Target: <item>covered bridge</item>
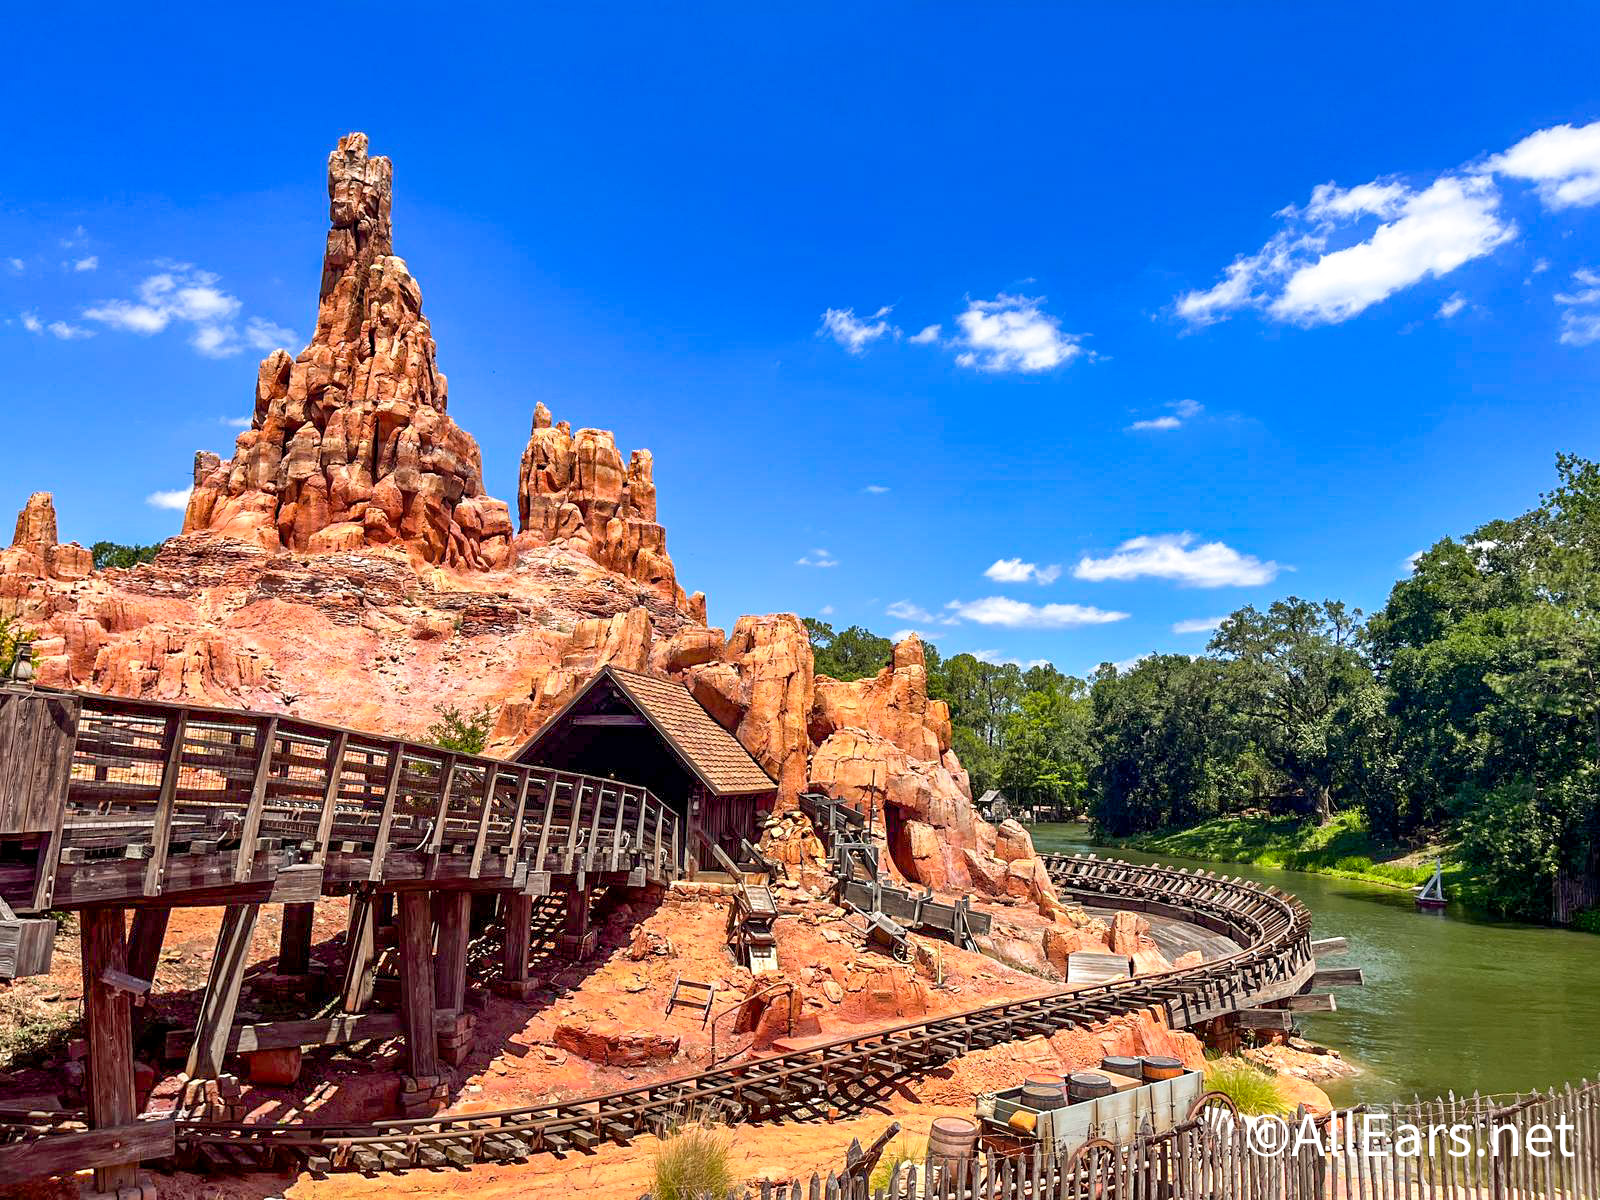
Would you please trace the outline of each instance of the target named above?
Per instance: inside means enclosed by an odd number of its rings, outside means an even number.
[[[515,761],[615,779],[647,788],[685,819],[687,856],[702,864],[710,856],[699,840],[703,836],[737,861],[741,839],[757,840],[759,814],[770,811],[778,789],[775,781],[728,730],[719,724],[682,684],[607,665],[585,683],[571,701],[554,715],[516,752]]]

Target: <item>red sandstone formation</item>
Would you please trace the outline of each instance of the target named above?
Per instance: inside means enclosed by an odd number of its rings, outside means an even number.
[[[0,576],[13,576],[13,586],[20,591],[27,579],[69,582],[85,578],[93,572],[93,561],[91,552],[74,542],[67,545],[58,544],[57,524],[52,495],[46,491],[32,494],[17,518],[13,540],[10,548],[0,552]],[[0,579],[0,600],[7,595]]]
[[[296,551],[340,551],[371,545],[401,544],[428,562],[481,568],[505,565],[512,553],[508,506],[484,494],[479,446],[447,416],[447,390],[417,282],[393,251],[391,226],[392,168],[387,157],[368,157],[366,134],[344,136],[329,159],[330,221],[315,334],[296,359],[277,349],[261,363],[252,426],[238,437],[234,459],[224,462],[205,452],[196,456],[194,488],[184,520],[184,532],[210,531]]]

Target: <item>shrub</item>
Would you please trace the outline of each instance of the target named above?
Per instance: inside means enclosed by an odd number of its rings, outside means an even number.
[[[886,1148],[870,1178],[870,1188],[873,1193],[887,1191],[895,1171],[904,1163],[921,1164],[926,1158],[926,1142],[906,1135],[897,1143]]]
[[[493,727],[496,714],[492,705],[485,705],[475,711],[467,712],[452,705],[441,704],[434,707],[440,718],[429,726],[424,735],[428,741],[444,749],[473,755],[482,754]]]
[[[733,1186],[727,1135],[710,1121],[704,1119],[680,1125],[669,1132],[655,1151],[653,1200],[698,1200],[707,1195],[721,1197]]]
[[[1242,1115],[1279,1116],[1286,1114],[1290,1110],[1272,1076],[1248,1063],[1237,1059],[1226,1059],[1207,1064],[1205,1071],[1205,1088],[1227,1095]]]

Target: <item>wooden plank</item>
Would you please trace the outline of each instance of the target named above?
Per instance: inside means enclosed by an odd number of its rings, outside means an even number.
[[[511,834],[506,850],[503,867],[503,874],[508,877],[515,873],[523,836],[523,824],[527,798],[532,776],[531,770],[523,768],[520,773],[516,805],[511,827]]]
[[[227,1044],[227,1054],[244,1054],[273,1049],[342,1045],[371,1040],[387,1040],[404,1032],[400,1013],[382,1013],[345,1014],[305,1019],[235,1025],[230,1031]],[[195,1035],[192,1029],[168,1031],[163,1048],[167,1059],[176,1059],[186,1055]],[[454,1022],[454,1013],[442,1011],[436,1012],[436,1030]]]
[[[644,718],[635,714],[595,714],[591,715],[582,715],[570,718],[570,723],[575,726],[596,727],[645,727],[649,724]]]
[[[1310,943],[1310,949],[1313,957],[1330,957],[1348,952],[1348,941],[1344,936],[1315,940]]]
[[[415,1079],[430,1079],[438,1075],[437,1039],[435,1029],[434,969],[431,960],[431,917],[428,893],[418,890],[407,890],[398,894],[399,918],[399,954],[402,1012],[409,1062],[409,1073]]]
[[[1258,1008],[1260,1009],[1242,1009],[1235,1014],[1239,1026],[1243,1028],[1289,1031],[1293,1024],[1292,1013],[1286,1009]]]
[[[465,1005],[467,958],[470,929],[471,894],[463,889],[441,892],[436,903],[438,930],[435,958],[435,1000],[440,1010],[462,1010]]]
[[[158,896],[162,890],[171,835],[174,805],[181,767],[181,760],[189,715],[187,709],[180,709],[167,718],[165,757],[152,828],[152,853],[144,871],[143,892],[144,896]]]
[[[358,895],[351,899],[348,931],[346,938],[346,965],[341,997],[341,1010],[346,1013],[360,1013],[370,1004],[373,988],[373,967],[376,943],[376,905],[371,895]]]
[[[338,797],[344,773],[344,759],[348,743],[348,732],[341,731],[331,742],[326,770],[327,775],[321,811],[311,861],[315,865],[322,865],[325,860],[334,822]]]
[[[495,794],[500,773],[498,767],[485,767],[485,779],[478,827],[476,832],[469,874],[476,879],[480,874],[488,831],[495,801]]]
[[[97,1131],[131,1124],[137,1116],[130,1007],[128,996],[99,982],[105,970],[127,970],[123,909],[117,907],[99,906],[83,910],[80,920],[83,1000],[89,1050],[86,1089],[90,1123]],[[136,1182],[137,1159],[107,1163],[95,1168],[95,1188],[102,1192],[112,1192]]]
[[[306,975],[310,969],[315,907],[314,901],[283,905],[277,970],[280,975]]]
[[[385,779],[383,807],[375,840],[369,878],[374,883],[382,878],[393,821],[395,805],[404,762],[404,743],[396,739],[389,746],[389,760]]]
[[[236,1010],[260,906],[256,903],[228,904],[224,912],[205,992],[202,998],[195,1039],[187,1060],[186,1071],[190,1078],[211,1079],[221,1075],[230,1030]]]
[[[272,769],[272,760],[277,738],[278,717],[274,715],[256,729],[255,762],[251,793],[244,816],[240,835],[241,841],[235,862],[234,881],[242,883],[249,879],[254,862],[264,804]]]
[[[150,906],[135,909],[127,952],[128,972],[136,977],[153,980],[158,968],[160,954],[171,913],[171,908]]]
[[[87,1131],[51,1134],[33,1141],[0,1145],[0,1178],[10,1184],[49,1176],[68,1175],[87,1168],[135,1166],[142,1160],[169,1158],[175,1151],[175,1122],[169,1119],[156,1121],[138,1121]]]
[[[1288,1012],[1333,1012],[1338,1010],[1334,995],[1325,993],[1313,993],[1288,997],[1278,1003]]]
[[[1364,976],[1361,968],[1327,968],[1315,970],[1311,976],[1309,986],[1312,991],[1330,987],[1357,986],[1364,986]]]
[[[447,824],[452,791],[458,770],[459,755],[454,752],[448,752],[445,757],[441,784],[439,804],[435,819],[433,830],[426,849],[437,856],[441,852]]]

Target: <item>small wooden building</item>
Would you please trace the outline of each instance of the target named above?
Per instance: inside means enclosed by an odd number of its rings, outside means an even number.
[[[646,787],[685,819],[687,857],[703,865],[710,856],[700,842],[701,835],[738,861],[741,839],[757,840],[760,819],[772,808],[778,785],[730,732],[720,725],[682,684],[607,665],[592,678],[516,752],[516,761],[616,779]]]

